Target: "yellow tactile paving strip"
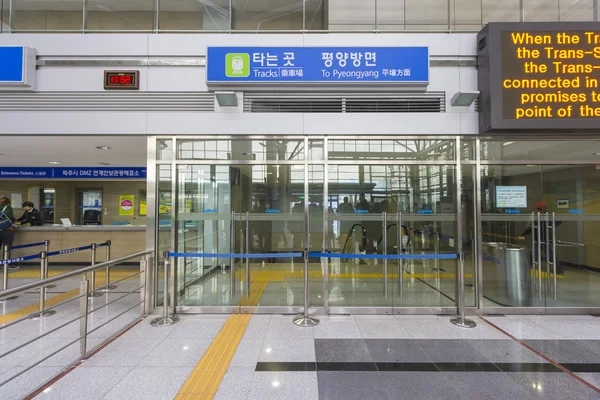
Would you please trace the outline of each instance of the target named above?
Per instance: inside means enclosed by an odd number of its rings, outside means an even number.
[[[206,400],[213,399],[217,391],[249,323],[251,318],[249,314],[235,314],[230,316],[184,384],[175,398],[177,400]]]

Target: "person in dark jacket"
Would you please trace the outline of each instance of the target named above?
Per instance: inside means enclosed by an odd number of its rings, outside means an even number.
[[[36,209],[35,210],[34,205],[31,201],[27,201],[22,204],[22,207],[25,211],[21,217],[16,220],[19,223],[23,225],[28,224],[31,226],[43,226],[43,221],[41,213]]]
[[[0,197],[0,224],[8,220],[12,223],[8,227],[0,228],[0,248],[3,252],[4,246],[12,247],[14,238],[14,229],[12,225],[15,221],[14,215],[10,200],[6,197]]]

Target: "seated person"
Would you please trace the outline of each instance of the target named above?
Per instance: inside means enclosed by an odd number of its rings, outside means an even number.
[[[35,210],[34,205],[31,201],[27,201],[22,204],[22,207],[25,211],[21,217],[15,220],[22,225],[28,224],[32,226],[43,226],[43,221],[41,213],[36,209]]]

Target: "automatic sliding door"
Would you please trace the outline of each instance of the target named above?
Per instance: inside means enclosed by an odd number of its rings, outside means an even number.
[[[600,238],[600,172],[595,165],[548,165],[542,167],[542,182],[545,226],[547,228],[543,235],[543,240],[546,277],[544,284],[547,289],[547,307],[599,307],[600,301]]]

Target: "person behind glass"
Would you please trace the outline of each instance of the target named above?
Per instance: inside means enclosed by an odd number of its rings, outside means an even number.
[[[33,202],[27,201],[22,204],[22,208],[25,210],[22,216],[15,221],[23,225],[28,224],[31,226],[43,226],[43,221],[40,212],[35,208]]]
[[[15,220],[13,211],[10,200],[6,197],[0,197],[0,248],[3,252],[5,246],[12,247],[13,242],[14,238],[14,225]]]
[[[348,232],[353,225],[352,221],[340,221],[340,232],[339,243],[341,248],[343,246],[348,236]],[[343,203],[338,205],[337,210],[337,215],[344,214],[351,214],[355,212],[354,207],[350,203],[348,197],[343,197]]]

